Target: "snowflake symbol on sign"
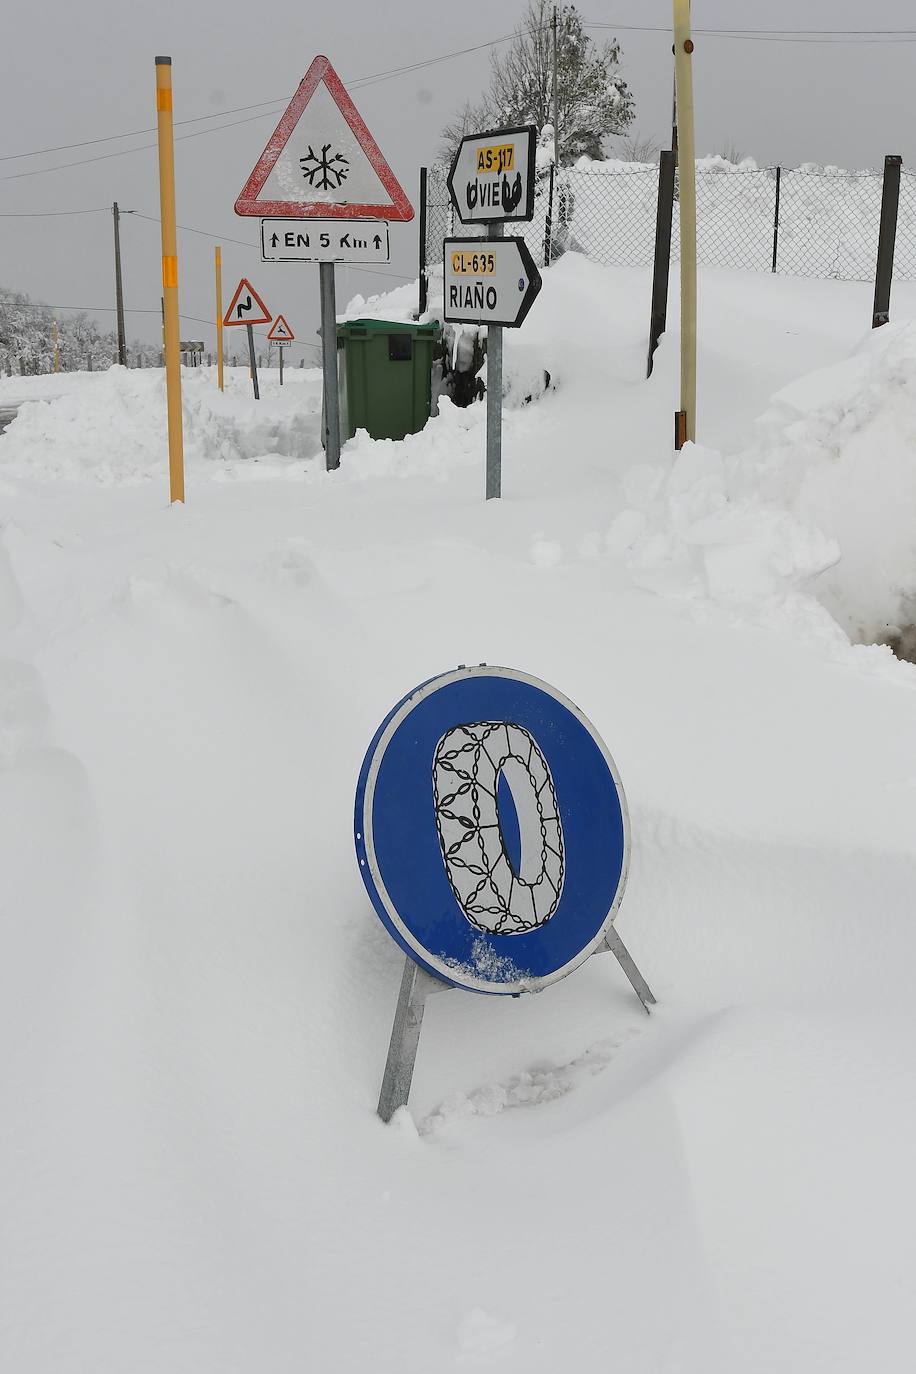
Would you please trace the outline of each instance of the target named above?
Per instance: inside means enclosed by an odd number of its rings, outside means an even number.
[[[332,144],[323,145],[320,156],[315,153],[311,143],[308,149],[308,154],[299,158],[302,174],[312,187],[323,190],[334,190],[339,188],[347,177],[349,169],[349,160],[339,152],[329,157],[329,151]]]

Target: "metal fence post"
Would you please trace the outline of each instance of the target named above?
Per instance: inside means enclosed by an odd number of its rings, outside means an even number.
[[[898,155],[887,155],[885,159],[879,232],[872,328],[888,323],[895,245],[902,157]]]
[[[663,150],[660,154],[652,295],[650,318],[650,330],[647,366],[647,377],[652,375],[655,351],[666,326],[672,224],[677,154],[671,150]]]
[[[419,295],[418,304],[418,316],[422,316],[428,308],[427,255],[427,205],[428,193],[427,178],[428,170],[426,166],[421,166],[420,171],[419,203],[418,254]]]
[[[777,269],[778,239],[781,184],[781,166],[777,165],[776,169],[775,192],[774,224],[773,231],[772,260],[772,273],[776,273]]]
[[[545,268],[550,265],[552,248],[552,228],[555,176],[555,164],[551,163],[549,173],[548,202],[545,218],[545,228],[543,252],[543,264]]]

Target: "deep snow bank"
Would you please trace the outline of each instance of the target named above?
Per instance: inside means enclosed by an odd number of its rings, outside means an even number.
[[[690,445],[667,472],[638,466],[630,472],[627,487],[632,506],[616,520],[612,539],[625,552],[637,584],[673,594],[702,594],[727,603],[762,601],[808,588],[854,641],[889,643],[908,656],[912,653],[916,598],[916,322],[907,322],[870,333],[847,361],[814,372],[778,392],[756,426],[752,444],[729,457]]]
[[[626,273],[606,271],[577,254],[567,254],[545,276],[544,291],[524,330],[505,332],[504,394],[507,407],[517,408],[542,395],[545,374],[568,410],[571,433],[582,434],[577,422],[586,411],[590,436],[608,438],[607,468],[619,478],[619,497],[599,546],[624,559],[636,586],[664,595],[707,598],[753,616],[789,606],[810,632],[824,633],[824,618],[813,613],[812,596],[854,642],[890,644],[909,658],[916,648],[916,321],[890,325],[861,337],[856,325],[848,335],[852,353],[780,387],[765,405],[759,381],[774,383],[780,365],[791,368],[797,330],[780,325],[780,310],[789,312],[784,281],[705,272],[701,292],[700,379],[701,434],[730,414],[746,412],[756,375],[759,420],[730,427],[753,438],[735,451],[691,444],[676,459],[658,431],[659,390],[674,390],[677,342],[674,330],[663,342],[651,383],[642,386],[639,318],[621,289]],[[795,282],[795,315],[839,327],[840,316],[827,307],[848,287]],[[733,318],[724,326],[718,317],[720,289],[730,285],[742,299],[746,338],[735,338]],[[356,308],[380,316],[403,309],[414,287],[352,303]],[[429,316],[442,318],[441,277],[432,277]]]
[[[63,395],[52,393],[51,399],[24,403],[4,436],[1,465],[5,474],[52,480],[87,481],[113,485],[161,477],[166,444],[165,376],[160,369],[129,370],[114,366],[104,374],[69,374]],[[319,449],[320,387],[313,372],[294,372],[281,392],[273,376],[261,375],[261,401],[254,405],[245,369],[234,370],[245,378],[229,375],[226,392],[219,393],[209,369],[182,369],[185,456],[189,466],[221,459],[224,464],[275,455],[311,460]]]

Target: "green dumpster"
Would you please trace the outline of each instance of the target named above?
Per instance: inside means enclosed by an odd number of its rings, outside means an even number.
[[[360,319],[337,324],[338,362],[342,442],[352,437],[358,429],[366,429],[373,439],[400,439],[423,428],[431,413],[431,382],[434,351],[442,329],[438,323],[393,322],[374,319]]]

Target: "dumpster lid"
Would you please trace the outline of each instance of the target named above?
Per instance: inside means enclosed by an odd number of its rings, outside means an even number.
[[[362,334],[377,333],[384,334],[401,333],[416,336],[438,334],[441,330],[440,322],[434,320],[424,323],[413,321],[390,321],[374,318],[339,321],[337,327],[338,338],[352,332]]]

